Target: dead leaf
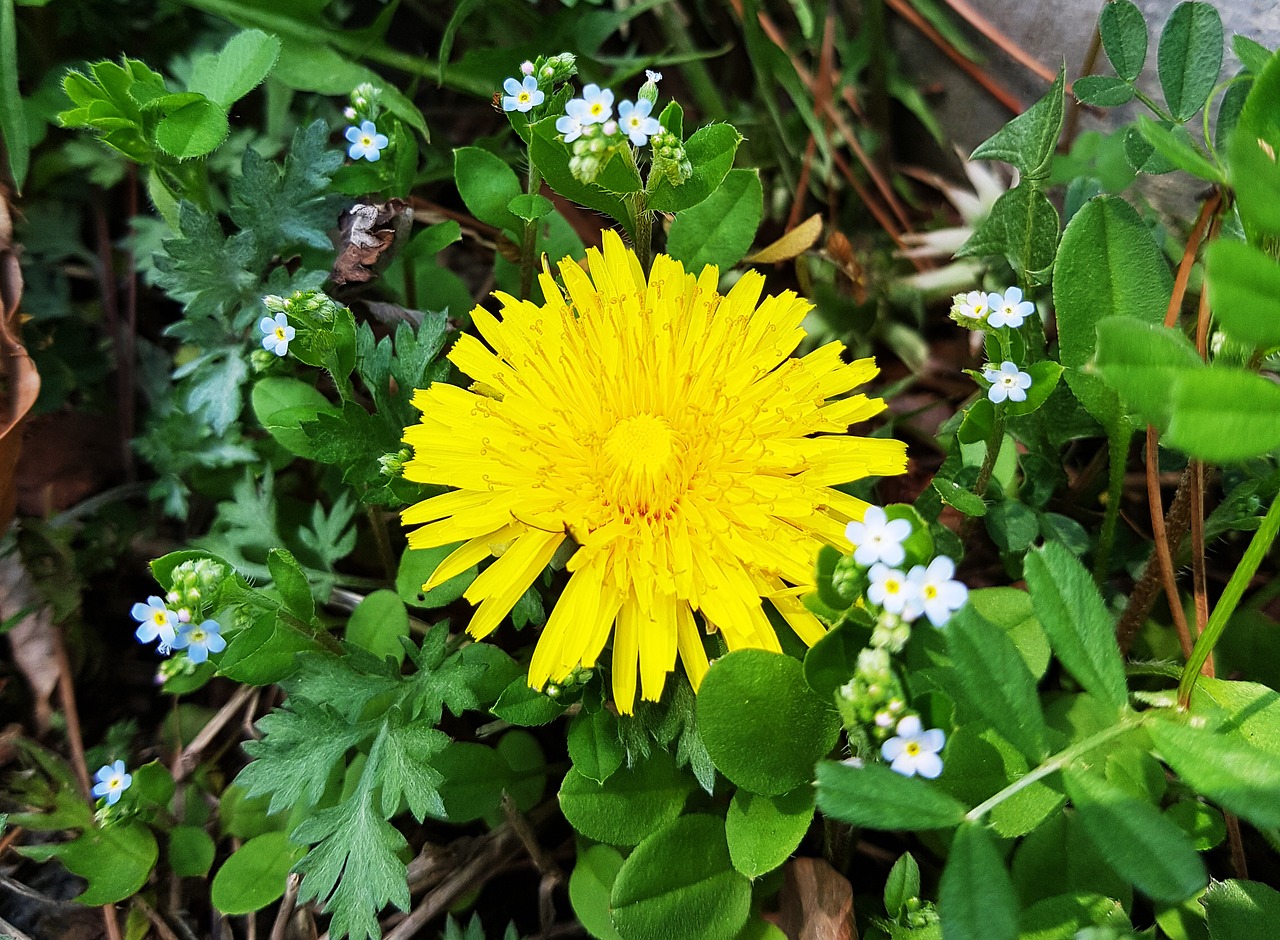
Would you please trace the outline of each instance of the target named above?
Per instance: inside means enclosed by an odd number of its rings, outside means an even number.
[[[817,242],[822,230],[822,218],[820,214],[814,214],[771,244],[745,259],[748,263],[757,264],[775,263],[792,259],[809,249]]]
[[[824,860],[813,858],[794,858],[786,865],[776,924],[790,940],[858,940],[853,914],[853,897],[851,883]]]
[[[389,263],[396,250],[407,237],[412,224],[413,214],[407,202],[399,199],[392,199],[385,203],[375,204],[356,203],[339,218],[338,255],[335,260],[332,275],[333,284],[338,287],[369,282]]]
[[[21,618],[7,633],[15,663],[32,689],[37,733],[42,734],[48,729],[52,708],[50,701],[59,679],[59,662],[52,612],[43,602],[17,552],[12,552],[0,559],[0,618],[6,619],[22,614]]]
[[[19,457],[25,420],[39,393],[40,377],[19,336],[20,317],[19,310],[23,292],[23,285],[17,251],[12,241],[12,221],[9,209],[7,190],[0,188],[0,361],[0,373],[3,377],[0,387],[0,532],[7,530],[14,514],[16,503],[15,475]]]

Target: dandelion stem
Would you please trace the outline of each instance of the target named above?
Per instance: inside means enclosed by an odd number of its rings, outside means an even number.
[[[1255,533],[1239,565],[1234,572],[1213,611],[1204,630],[1197,639],[1192,653],[1182,673],[1178,688],[1179,708],[1187,709],[1202,666],[1221,637],[1230,618],[1235,611],[1247,587],[1280,531],[1280,499],[1276,499],[1269,508],[1259,528]]]
[[[1030,772],[1014,781],[969,811],[965,817],[967,821],[976,822],[997,806],[1032,784],[1064,768],[1074,761],[1107,742],[1140,726],[1146,719],[1145,715],[1131,714],[1112,726],[1086,738],[1048,758]]]

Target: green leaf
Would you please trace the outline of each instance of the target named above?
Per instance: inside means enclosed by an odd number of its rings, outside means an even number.
[[[1268,254],[1248,243],[1216,238],[1206,249],[1205,274],[1214,315],[1223,329],[1233,338],[1254,347],[1269,348],[1280,344],[1280,265]]]
[[[1183,372],[1207,368],[1195,348],[1179,330],[1168,328],[1160,324],[1144,323],[1125,316],[1105,318],[1097,323],[1096,370],[1118,394],[1127,412],[1141,422],[1154,424],[1162,428],[1167,426],[1171,408],[1170,389]]]
[[[1276,158],[1280,151],[1280,121],[1274,116],[1280,107],[1280,57],[1273,56],[1264,70],[1255,79],[1241,109],[1237,123],[1228,140],[1227,149],[1231,183],[1236,195],[1236,204],[1251,240],[1257,241],[1261,235],[1280,233],[1280,169]]]
[[[257,726],[264,736],[261,740],[245,742],[244,749],[253,760],[240,773],[235,781],[250,797],[270,793],[269,812],[274,813],[295,808],[314,806],[320,800],[331,770],[366,733],[364,728],[356,726],[331,709],[295,695],[288,698],[286,705],[259,719]]]
[[[1132,926],[1123,906],[1118,900],[1101,895],[1076,892],[1046,898],[1024,909],[1019,916],[1019,940],[1073,940],[1088,927],[1110,928],[1120,936],[1130,936]]]
[[[183,160],[207,155],[219,147],[229,134],[229,124],[226,110],[215,102],[205,99],[184,106],[164,117],[155,128],[155,143],[169,155]]]
[[[1171,401],[1170,418],[1162,443],[1212,463],[1237,462],[1266,453],[1280,446],[1280,387],[1255,373],[1241,369],[1213,366],[1202,370],[1183,372],[1170,390]]]
[[[1089,574],[1077,559],[1059,543],[1051,542],[1027,554],[1024,564],[1024,573],[1036,615],[1044,629],[1056,654],[1066,668],[1087,692],[1118,711],[1127,704],[1128,694],[1122,657],[1115,638],[1113,619]]]
[[[698,729],[715,767],[737,786],[766,795],[781,795],[813,779],[814,765],[833,748],[839,731],[839,719],[832,705],[815,694],[806,683],[801,662],[785,654],[749,649],[732,652],[716,661],[703,679],[696,701]]]
[[[921,885],[919,865],[909,851],[899,857],[890,870],[883,894],[883,901],[889,918],[897,919],[903,911],[908,900],[919,897]]]
[[[448,812],[443,795],[444,768],[438,765],[440,756],[451,743],[447,734],[434,728],[435,717],[405,723],[402,710],[398,707],[388,711],[380,734],[381,748],[377,752],[381,758],[377,768],[382,788],[380,809],[383,816],[390,817],[398,813],[403,799],[417,820],[422,821],[426,816],[447,817]]]
[[[296,671],[296,658],[299,653],[318,649],[318,643],[273,614],[261,618],[229,639],[227,648],[218,660],[218,674],[249,685],[263,686],[281,682]]]
[[[1175,823],[1191,838],[1197,851],[1202,852],[1215,848],[1226,838],[1226,823],[1222,812],[1214,807],[1195,799],[1186,799],[1175,803],[1164,810],[1164,815]]]
[[[406,652],[400,638],[410,636],[409,619],[403,600],[394,592],[383,588],[366,596],[353,611],[347,625],[345,635],[347,641],[363,648],[380,657],[392,657],[398,665],[403,662]]]
[[[757,170],[734,169],[729,172],[721,186],[699,204],[675,216],[668,233],[667,253],[683,263],[687,271],[698,272],[706,265],[714,265],[723,271],[738,263],[750,250],[763,213],[763,192]]]
[[[624,200],[594,184],[582,182],[575,178],[569,168],[569,151],[554,129],[555,118],[547,118],[530,126],[531,135],[529,149],[531,159],[550,187],[566,198],[586,207],[609,215],[620,223],[629,234],[634,234],[635,223],[634,214]]]
[[[300,428],[303,422],[313,420],[320,411],[333,411],[333,405],[312,385],[295,378],[269,376],[260,380],[254,385],[250,398],[255,417],[273,438],[289,451],[300,456],[313,457],[314,453],[306,434]]]
[[[734,867],[740,873],[754,879],[780,866],[798,848],[813,820],[815,792],[811,786],[803,785],[782,796],[768,797],[738,789],[730,802],[725,822],[729,853]]]
[[[1115,196],[1098,196],[1086,203],[1071,219],[1062,236],[1053,284],[1053,294],[1059,332],[1061,364],[1068,369],[1067,381],[1078,401],[1114,435],[1123,422],[1116,394],[1098,378],[1078,371],[1091,359],[1096,346],[1096,324],[1106,317],[1123,315],[1148,323],[1162,323],[1172,288],[1172,278],[1166,260],[1142,220],[1128,203]]]
[[[522,674],[505,688],[491,709],[495,715],[514,724],[526,727],[544,725],[558,718],[564,711],[565,705],[557,699],[529,686],[526,676]]]
[[[607,845],[593,845],[579,852],[575,865],[569,880],[569,895],[574,914],[589,934],[599,940],[622,940],[614,926],[611,919],[610,901],[612,889],[624,860],[617,850]]]
[[[1201,153],[1184,127],[1179,125],[1169,126],[1159,123],[1144,115],[1140,115],[1135,126],[1143,139],[1169,164],[1204,180],[1217,183],[1226,182],[1223,173]]]
[[[280,39],[257,30],[245,30],[232,37],[218,53],[210,53],[199,56],[193,61],[188,90],[202,94],[225,109],[246,95],[264,80],[276,63],[281,49]]]
[[[1135,96],[1135,90],[1131,82],[1118,77],[1090,75],[1080,77],[1073,83],[1072,90],[1078,101],[1084,104],[1102,107],[1113,107],[1129,103]],[[1110,4],[1103,10],[1112,8],[1118,4]]]
[[[503,788],[511,797],[520,811],[529,812],[541,803],[546,787],[548,766],[545,754],[534,735],[526,731],[516,729],[506,733],[497,744],[497,752],[507,766],[508,774]]]
[[[241,176],[231,182],[231,219],[243,230],[252,232],[259,246],[264,246],[267,254],[285,257],[304,246],[331,252],[333,247],[328,235],[339,209],[339,199],[329,189],[331,179],[343,162],[342,152],[329,146],[329,129],[322,119],[295,130],[282,168],[247,147],[241,162]]]
[[[856,767],[833,761],[822,761],[817,768],[817,806],[825,814],[853,825],[883,830],[907,830],[948,828],[958,825],[963,821],[967,808],[937,787],[920,778],[904,776],[879,763]]]
[[[957,256],[1004,257],[1014,269],[1035,284],[1047,283],[1056,255],[1060,222],[1056,209],[1040,189],[1029,180],[1025,180],[1016,187],[1000,195],[987,216],[957,252]]]
[[[1030,596],[1026,591],[1009,587],[973,589],[968,594],[968,605],[988,620],[1002,628],[1013,642],[1023,660],[1033,676],[1038,679],[1046,673],[1050,659],[1050,647],[1044,631],[1035,616]]]
[[[19,83],[16,31],[16,21],[13,0],[0,0],[0,139],[8,156],[9,171],[20,194],[28,170],[30,157],[30,144]]]
[[[1272,51],[1253,39],[1244,35],[1236,34],[1232,36],[1231,44],[1232,49],[1241,62],[1245,69],[1252,73],[1259,74],[1263,71],[1273,55]]]
[[[520,219],[527,221],[536,221],[554,211],[554,205],[551,201],[540,195],[521,193],[510,200],[508,207],[511,213]]]
[[[439,788],[439,795],[444,807],[441,817],[455,824],[463,824],[483,817],[497,808],[500,803],[505,782],[504,761],[494,748],[475,743],[458,741],[448,744],[433,760],[433,767],[442,778]]]
[[[1153,900],[1175,902],[1188,899],[1206,886],[1207,875],[1204,865],[1188,838],[1176,824],[1166,818],[1149,802],[1137,798],[1090,772],[1068,769],[1062,772],[1068,795],[1079,813],[1087,833],[1119,874],[1128,879],[1141,891]]]
[[[280,898],[285,890],[290,869],[306,853],[303,847],[290,843],[285,832],[269,832],[250,839],[228,858],[214,877],[211,889],[211,902],[220,913],[231,915],[250,914],[266,907]]]
[[[967,516],[976,517],[984,516],[987,511],[987,506],[983,498],[945,477],[939,475],[934,477],[932,485],[944,503],[956,509]]]
[[[1192,715],[1205,715],[1222,722],[1217,728],[1219,732],[1230,735],[1275,757],[1280,757],[1280,695],[1275,690],[1257,683],[1231,681],[1202,677],[1192,694]]]
[[[1023,370],[1029,375],[1032,381],[1025,400],[1021,402],[1006,401],[1006,414],[1010,416],[1020,416],[1032,414],[1044,405],[1055,390],[1063,372],[1063,368],[1054,360],[1043,360],[1026,365]]]
[[[1145,20],[1141,11],[1129,0],[1117,0],[1104,6],[1099,19],[1099,30],[1106,54],[1118,76],[1129,83],[1135,81],[1141,73],[1147,53],[1148,37]],[[1075,87],[1079,87],[1079,79]]]
[[[478,147],[464,147],[454,150],[454,172],[458,190],[469,211],[481,222],[516,233],[524,228],[509,207],[511,201],[523,193],[517,176],[505,162],[495,155]]]
[[[947,644],[958,679],[968,698],[993,727],[1036,763],[1048,755],[1047,732],[1034,678],[1007,633],[989,621],[968,604],[953,615],[946,630]]]
[[[712,124],[698,130],[684,143],[686,154],[692,166],[692,175],[677,187],[664,176],[651,186],[647,206],[651,211],[677,213],[699,204],[719,188],[733,164],[736,152],[742,137],[731,124]]]
[[[1037,516],[1032,509],[1013,499],[1007,499],[992,505],[985,517],[986,528],[1002,553],[1011,554],[1020,554],[1026,551],[1039,536],[1039,526]]]
[[[1207,729],[1169,721],[1157,721],[1147,727],[1160,758],[1196,791],[1220,804],[1229,811],[1261,827],[1280,827],[1280,758]]]
[[[954,729],[948,736],[944,753],[945,772],[936,784],[947,793],[966,805],[977,805],[1026,775],[1032,767],[1018,749],[994,729],[975,721]],[[1048,817],[1060,812],[1066,798],[1049,783],[1038,781],[1022,788],[993,807],[987,818],[997,835],[1008,838],[1024,835],[1042,825]],[[971,709],[966,696],[956,704],[963,709]]]
[[[682,817],[646,838],[625,861],[614,883],[611,900],[614,925],[624,940],[668,940],[674,936],[697,937],[701,940],[733,940],[750,914],[751,892],[749,880],[733,869],[725,839],[724,823],[712,816],[696,814]]]
[[[625,755],[618,731],[618,721],[615,715],[607,709],[601,708],[594,712],[580,711],[570,723],[568,733],[568,749],[574,768],[585,777],[598,783],[602,783],[621,767]]]
[[[276,589],[280,594],[287,609],[305,622],[311,622],[315,616],[314,599],[305,573],[292,554],[286,550],[273,548],[268,553],[268,567]]]
[[[1180,123],[1189,120],[1204,104],[1218,80],[1222,61],[1224,37],[1220,16],[1211,4],[1200,2],[1183,2],[1176,7],[1163,28],[1158,45],[1158,74],[1166,102],[1174,119]]]
[[[1280,891],[1260,882],[1236,879],[1214,882],[1201,900],[1206,910],[1210,940],[1257,940],[1261,925],[1280,923]]]
[[[944,940],[1014,940],[1018,935],[1018,906],[1012,883],[993,838],[984,827],[976,823],[967,823],[959,827],[952,842],[939,887],[939,913],[942,919]]]
[[[672,759],[663,752],[655,752],[646,760],[624,773],[613,774],[602,784],[591,780],[572,768],[565,777],[559,792],[559,802],[565,817],[576,830],[591,839],[617,845],[635,845],[655,830],[678,817],[693,786],[689,777],[677,770]]]
[[[374,810],[371,787],[364,785],[364,775],[354,796],[333,807],[321,810],[303,819],[292,836],[299,842],[316,843],[307,855],[296,863],[295,870],[304,875],[298,897],[301,904],[315,899],[332,918],[329,929],[332,936],[350,936],[353,940],[374,940],[382,935],[376,915],[389,903],[407,911],[410,904],[405,865],[398,856],[409,847],[404,837]],[[367,768],[378,763],[372,752]]]
[[[1028,834],[1016,848],[1011,866],[1013,879],[1024,909],[1065,892],[1101,895],[1119,900],[1125,910],[1131,906],[1133,890],[1131,884],[1113,871],[1105,856],[1087,835],[1078,812],[1056,812]]]
[[[453,543],[443,546],[422,550],[409,549],[402,554],[396,580],[396,589],[403,602],[412,607],[432,609],[445,606],[460,598],[478,574],[478,567],[474,566],[438,585],[428,592],[423,592],[422,587],[441,562],[458,547],[460,543]]]
[[[66,843],[23,846],[16,849],[20,854],[41,862],[56,857],[68,871],[85,879],[89,884],[75,900],[85,906],[98,906],[120,902],[137,893],[147,881],[158,859],[158,845],[150,829],[140,822],[130,821],[116,824],[104,829],[88,828],[72,841]]]
[[[1014,165],[1026,180],[1041,180],[1047,177],[1063,122],[1065,67],[1059,73],[1047,94],[974,150],[970,159],[1000,160]]]

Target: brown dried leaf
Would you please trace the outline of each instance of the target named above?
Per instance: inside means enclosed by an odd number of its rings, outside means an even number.
[[[820,214],[814,214],[774,242],[747,258],[747,263],[760,264],[774,263],[792,259],[813,246],[821,235],[822,227],[822,218]]]
[[[853,897],[851,883],[824,860],[812,858],[794,858],[786,865],[784,883],[780,896],[780,910],[777,916],[777,924],[790,940],[858,940],[853,915]]]
[[[381,204],[356,203],[339,218],[338,252],[331,277],[336,287],[370,282],[389,263],[395,252],[407,237],[414,216],[407,202],[398,198]]]
[[[13,517],[16,503],[15,473],[21,448],[23,428],[26,416],[35,403],[40,387],[39,375],[19,336],[19,309],[24,288],[17,253],[12,242],[12,225],[7,191],[0,189],[0,357],[3,380],[0,384],[0,532],[6,531]]]

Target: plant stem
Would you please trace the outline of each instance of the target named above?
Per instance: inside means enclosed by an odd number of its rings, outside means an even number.
[[[968,812],[965,817],[967,821],[976,822],[997,806],[1028,786],[1062,769],[1078,758],[1111,740],[1140,726],[1146,720],[1144,715],[1130,714],[1115,725],[1097,733],[1051,756],[1024,776],[1019,778]]]
[[[1184,669],[1178,688],[1178,703],[1180,708],[1187,709],[1202,666],[1221,637],[1230,618],[1236,610],[1245,590],[1280,531],[1280,498],[1272,503],[1250,543],[1239,565],[1234,572],[1213,611],[1204,630],[1198,638],[1191,656]]]
[[[1109,477],[1108,496],[1095,557],[1094,573],[1095,581],[1101,584],[1107,576],[1118,523],[1120,502],[1122,498],[1129,434],[1127,429],[1122,433],[1113,433],[1108,435],[1109,460]]]
[[[642,270],[648,275],[652,259],[652,231],[653,215],[647,208],[647,194],[642,192],[634,195],[634,205],[636,220],[636,232],[634,242],[634,248]]]
[[[531,292],[536,264],[537,220],[525,220],[520,260],[521,273],[520,300],[528,300]],[[527,193],[531,195],[539,195],[542,183],[542,178],[530,155]]]

